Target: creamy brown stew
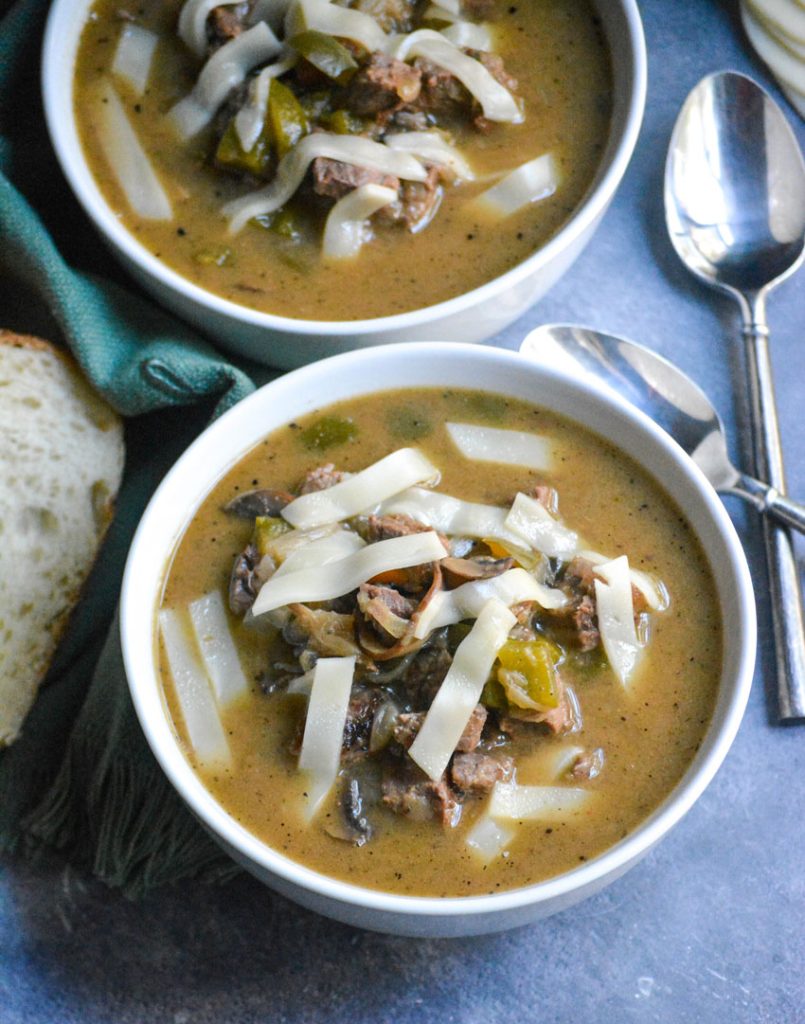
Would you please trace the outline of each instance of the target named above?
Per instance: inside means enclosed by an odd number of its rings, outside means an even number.
[[[191,520],[167,571],[162,607],[180,613],[204,594],[226,595],[228,623],[249,690],[220,711],[232,762],[205,766],[193,751],[162,643],[158,656],[168,704],[187,756],[211,793],[234,818],[277,851],[323,873],[375,889],[411,895],[475,895],[527,885],[576,867],[624,838],[672,791],[698,750],[713,710],[721,664],[723,634],[714,586],[705,557],[676,504],[634,461],[579,426],[536,407],[484,392],[428,389],[385,392],[332,406],[276,430],[219,481]],[[403,447],[414,448],[441,472],[437,484],[419,489],[506,510],[517,493],[542,508],[563,538],[573,531],[579,545],[613,559],[626,553],[629,566],[654,581],[667,601],[657,610],[631,587],[641,655],[625,686],[618,680],[607,652],[600,572],[585,553],[529,557],[516,544],[443,533],[444,560],[384,574],[334,599],[292,606],[250,619],[250,609],[290,551],[292,497],[304,492],[328,496],[328,489]],[[515,621],[496,657],[466,729],[441,778],[434,782],[414,761],[411,743],[478,621],[474,616],[431,630],[420,647],[411,629],[436,590],[448,595],[480,578],[492,584],[515,571],[527,573],[565,604],[549,610],[533,600],[513,604]],[[342,656],[358,651],[341,749],[338,780],[311,821],[305,809],[310,778],[298,770],[312,672],[320,659]],[[547,440],[552,456],[550,469],[540,471],[464,457],[444,424],[459,423],[527,433]],[[482,856],[467,840],[489,810],[494,794],[543,788],[582,794],[580,808],[507,822],[497,850]],[[393,504],[347,519],[333,528],[366,539],[365,551],[383,539],[428,530],[428,524],[394,510]],[[537,653],[542,668],[534,674],[522,657]]]
[[[206,24],[207,52],[194,54],[176,33],[180,2],[97,0],[83,34],[77,61],[74,102],[81,140],[94,177],[121,220],[147,249],[188,279],[230,300],[258,310],[302,319],[347,320],[384,316],[432,305],[473,289],[517,265],[552,237],[580,202],[594,176],[610,125],[611,68],[598,20],[587,0],[532,0],[514,5],[500,0],[466,0],[463,23],[492,33],[494,52],[458,46],[461,53],[509,93],[523,116],[522,124],[488,119],[479,103],[454,76],[414,50],[400,61],[343,37],[330,39],[355,65],[326,76],[304,58],[270,84],[262,140],[246,153],[235,132],[236,116],[267,59],[249,71],[246,81],[230,90],[209,121],[182,139],[171,116],[178,103],[190,94],[207,59],[253,26],[261,0],[215,7]],[[338,160],[315,159],[294,195],[279,209],[252,218],[232,235],[227,205],[276,181],[281,154],[323,134],[386,145],[390,137],[419,131],[445,139],[471,167],[475,180],[467,180],[432,157],[420,157],[425,180],[413,181]],[[137,214],[109,160],[107,118],[119,103],[161,186],[154,214]],[[329,258],[322,254],[325,222],[337,199],[377,185],[390,189],[395,199],[362,220],[361,239],[370,238],[353,258]],[[548,154],[558,180],[508,216],[492,215],[473,201],[502,177],[524,164]],[[355,13],[369,11],[387,34],[451,30],[443,10],[419,0],[354,0]],[[112,72],[122,34],[135,27],[158,39],[142,95],[125,78]],[[308,31],[306,41],[295,43],[321,64],[329,55],[309,49],[322,39]],[[123,165],[131,171],[131,154],[121,149]],[[132,186],[142,198],[141,177]]]

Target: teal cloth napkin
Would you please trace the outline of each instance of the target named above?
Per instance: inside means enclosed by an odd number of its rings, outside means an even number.
[[[0,756],[0,849],[31,857],[54,850],[132,896],[188,876],[221,879],[235,870],[181,804],[158,767],[142,736],[126,687],[114,619],[123,565],[132,533],[152,491],[173,461],[212,417],[223,412],[254,389],[251,377],[266,378],[266,371],[234,367],[188,329],[123,283],[101,242],[65,184],[47,138],[39,88],[39,56],[48,0],[19,0],[12,8],[0,0],[0,267],[0,326],[26,331],[48,320],[101,394],[126,417],[127,464],[116,517],[78,609],[20,739]]]

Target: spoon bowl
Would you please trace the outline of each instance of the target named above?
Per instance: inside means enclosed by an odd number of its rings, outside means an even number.
[[[737,469],[729,459],[724,425],[709,399],[696,383],[671,363],[647,348],[622,338],[577,325],[553,324],[540,326],[528,334],[520,346],[522,354],[541,363],[591,375],[644,412],[666,431],[694,461],[717,491],[737,495],[764,512],[805,533],[805,508]]]
[[[665,174],[665,203],[670,239],[682,261],[705,282],[734,295],[761,290],[777,284],[797,269],[805,250],[805,165],[794,134],[773,99],[750,78],[732,71],[708,76],[689,95],[678,118],[670,144]]]

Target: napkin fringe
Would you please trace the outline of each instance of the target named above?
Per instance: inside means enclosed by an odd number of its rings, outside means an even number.
[[[60,770],[45,800],[22,824],[28,853],[36,854],[52,848],[90,867],[94,875],[111,887],[120,888],[127,897],[137,900],[154,887],[188,878],[224,883],[242,870],[222,852],[181,805],[153,762],[145,765],[132,760],[110,759],[86,773],[98,742],[80,731],[73,739]]]

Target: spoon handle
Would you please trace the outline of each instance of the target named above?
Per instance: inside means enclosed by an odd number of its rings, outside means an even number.
[[[800,579],[790,532],[764,515],[762,523],[766,549],[778,674],[778,716],[781,721],[805,718],[805,638]],[[768,328],[766,324],[764,293],[760,292],[742,302],[744,318],[743,336],[745,340],[749,378],[756,475],[780,493],[785,492],[785,477],[768,342]]]
[[[741,474],[737,483],[728,489],[728,493],[735,494],[755,506],[758,511],[801,533],[805,533],[805,505],[779,493],[776,488],[753,478],[745,474]]]

